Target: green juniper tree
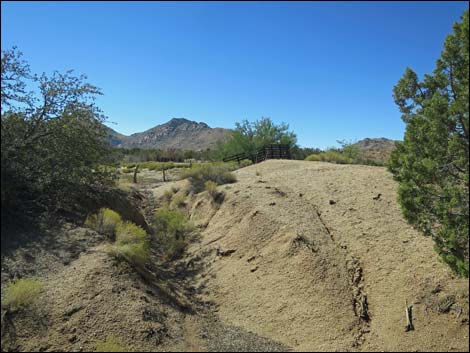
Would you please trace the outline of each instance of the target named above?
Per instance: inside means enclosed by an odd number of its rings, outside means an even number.
[[[459,274],[468,277],[469,269],[469,13],[466,9],[461,21],[454,24],[453,33],[447,36],[441,56],[432,75],[425,75],[423,80],[419,81],[416,73],[408,68],[393,90],[393,96],[402,114],[402,119],[407,124],[403,143],[397,143],[397,147],[390,158],[389,169],[399,183],[399,200],[406,219],[420,230],[434,239],[436,250],[447,264]]]

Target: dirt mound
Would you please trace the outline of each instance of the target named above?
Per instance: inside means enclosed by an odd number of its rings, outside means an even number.
[[[204,296],[218,304],[219,315],[223,321],[278,341],[295,350],[451,350],[468,351],[468,281],[456,278],[439,260],[432,247],[432,240],[419,234],[404,221],[396,201],[396,185],[385,168],[297,161],[269,161],[236,171],[239,183],[221,188],[226,192],[225,202],[211,219],[200,243],[193,246],[192,254],[211,251],[206,270],[199,279],[207,286]],[[413,305],[415,331],[405,332],[405,301]]]
[[[44,291],[31,308],[13,314],[2,311],[2,350],[29,351],[89,351],[95,349],[97,341],[112,335],[135,351],[370,351],[468,351],[469,284],[467,280],[456,278],[438,258],[431,240],[418,233],[404,221],[396,201],[396,184],[385,168],[298,161],[277,161],[271,160],[235,171],[239,182],[219,187],[225,194],[223,204],[214,203],[206,193],[192,194],[187,181],[155,184],[155,175],[141,173],[144,215],[150,215],[171,193],[175,198],[187,194],[180,206],[201,231],[199,241],[191,244],[187,257],[173,263],[159,262],[158,249],[152,249],[151,281],[126,265],[115,261],[106,251],[109,245],[103,237],[89,230],[68,225],[60,233],[2,255],[2,287],[13,278],[35,275],[44,283]],[[405,302],[413,306],[414,331],[405,332]]]

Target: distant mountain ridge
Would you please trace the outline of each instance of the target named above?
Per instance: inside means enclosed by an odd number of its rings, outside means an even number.
[[[390,155],[395,148],[395,140],[388,139],[383,137],[379,138],[366,138],[355,143],[359,148],[365,158],[368,159],[383,163],[387,161]]]
[[[204,150],[214,145],[219,141],[225,141],[230,135],[232,130],[221,128],[212,128],[205,123],[193,121],[183,118],[174,118],[163,124],[158,125],[143,132],[133,134],[129,136],[124,135],[117,132],[111,128],[107,127],[108,140],[112,147],[128,148],[161,149],[198,150]]]

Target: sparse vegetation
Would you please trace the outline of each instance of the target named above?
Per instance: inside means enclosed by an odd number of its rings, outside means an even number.
[[[469,12],[467,8],[460,23],[454,23],[454,32],[447,36],[441,56],[432,75],[426,75],[423,81],[419,81],[416,73],[408,68],[393,90],[395,102],[399,107],[406,126],[404,141],[398,144],[391,157],[389,168],[399,183],[399,199],[405,218],[419,229],[434,239],[436,249],[443,260],[460,275],[468,277],[469,273]]]
[[[114,238],[116,232],[116,228],[122,220],[120,215],[116,212],[108,208],[101,208],[96,214],[90,215],[86,218],[85,225],[91,228],[98,232],[106,235],[111,238]]]
[[[168,208],[160,208],[155,213],[155,217],[153,221],[153,225],[156,231],[156,235],[163,249],[165,257],[169,260],[173,260],[181,257],[188,244],[188,236],[195,230],[188,222],[184,214],[177,210],[172,210]]]
[[[214,182],[210,180],[205,182],[205,191],[214,199],[217,194],[217,184]]]
[[[171,202],[174,195],[174,194],[173,190],[166,190],[161,198],[162,201],[164,205],[168,206]]]
[[[183,191],[179,191],[181,192],[176,193],[170,203],[170,208],[175,209],[173,208],[177,208],[184,207],[186,204],[186,193]]]
[[[205,184],[205,190],[211,198],[213,202],[217,203],[219,204],[223,202],[225,195],[223,191],[218,191],[217,189],[217,185],[215,182],[211,181],[207,181]]]
[[[238,165],[237,169],[240,168],[246,167],[251,165],[254,163],[250,160],[248,159],[244,159],[242,160],[241,160],[239,165]]]
[[[29,306],[39,295],[43,287],[42,282],[36,279],[30,278],[23,278],[11,283],[5,288],[3,296],[1,302],[2,307],[8,308],[13,311]]]
[[[307,161],[318,161],[334,163],[339,164],[350,164],[354,161],[339,151],[337,150],[331,149],[326,151],[311,155],[306,158]]]
[[[195,192],[200,192],[204,190],[206,181],[211,181],[219,185],[236,182],[236,177],[230,171],[229,166],[222,164],[203,164],[205,165],[195,166],[191,169],[185,170],[182,174],[182,178],[188,178]]]
[[[383,166],[382,162],[370,159],[365,157],[357,144],[352,142],[348,142],[344,140],[340,140],[336,141],[341,145],[341,148],[330,148],[325,151],[318,151],[306,157],[305,160],[310,161],[318,161],[334,163],[339,164],[357,164],[379,166]]]
[[[97,341],[96,346],[96,352],[131,352],[132,350],[127,347],[122,343],[121,343],[119,339],[112,335],[108,335],[104,341]]]
[[[112,252],[116,257],[121,258],[136,266],[143,267],[149,258],[149,240],[145,230],[131,222],[120,222],[116,228],[116,241],[112,248]]]

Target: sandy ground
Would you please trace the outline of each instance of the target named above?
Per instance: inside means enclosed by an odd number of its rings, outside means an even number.
[[[404,221],[396,201],[396,184],[385,168],[298,161],[277,161],[271,160],[235,171],[239,182],[218,187],[225,193],[224,203],[216,205],[205,192],[197,195],[189,194],[181,207],[200,230],[199,241],[192,244],[186,257],[179,262],[169,265],[155,264],[156,280],[149,285],[131,268],[118,264],[108,255],[103,237],[84,228],[66,229],[55,237],[53,243],[30,245],[2,258],[2,287],[9,279],[25,275],[37,275],[45,285],[43,293],[31,309],[10,317],[2,315],[2,350],[29,351],[93,351],[97,342],[112,334],[135,351],[455,351],[469,351],[468,301],[469,291],[468,280],[456,278],[438,258],[432,247],[432,240],[419,234]],[[186,194],[189,187],[187,180],[161,183],[161,172],[142,171],[135,187],[145,195],[142,212],[148,216],[161,204],[160,198],[168,191]],[[412,305],[415,331],[405,332],[405,301]],[[3,346],[10,336],[16,339]]]
[[[271,161],[237,170],[238,183],[220,188],[226,192],[225,202],[211,219],[200,243],[193,246],[192,253],[215,249],[206,260],[208,265],[200,280],[207,284],[206,297],[218,304],[219,314],[223,321],[275,340],[295,350],[323,350],[430,351],[445,350],[469,351],[468,303],[469,281],[457,278],[439,260],[433,249],[432,240],[421,235],[404,221],[396,201],[396,184],[385,168],[298,161]],[[415,331],[405,332],[405,301],[412,305]],[[232,250],[230,256],[216,256],[217,247],[220,251]],[[362,311],[365,301],[367,305],[367,316]],[[449,309],[444,304],[450,302],[455,302]]]

